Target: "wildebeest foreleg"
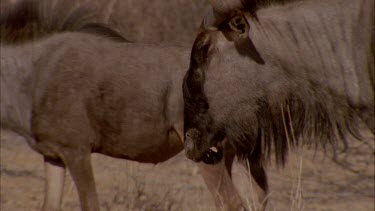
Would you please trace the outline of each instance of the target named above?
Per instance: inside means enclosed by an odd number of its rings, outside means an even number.
[[[265,209],[267,202],[268,187],[267,178],[265,171],[262,165],[261,165],[257,163],[250,164],[250,170],[253,180],[251,180],[251,181],[253,185],[253,191],[254,189],[257,196],[257,201],[260,204],[253,204],[258,208],[254,210],[259,210],[261,211]]]
[[[260,144],[257,144],[252,154],[248,156],[247,160],[243,161],[245,166],[247,167],[249,172],[250,172],[252,177],[251,181],[252,185],[252,193],[250,194],[256,194],[256,197],[253,197],[255,200],[252,201],[253,205],[251,206],[253,206],[252,210],[259,210],[261,211],[265,209],[267,202],[268,187],[267,176],[262,163],[261,156],[261,151]]]
[[[232,165],[235,157],[235,152],[229,144],[224,144],[224,158],[218,163],[214,165],[206,164],[202,162],[198,164],[201,174],[203,177],[208,188],[214,197],[215,202],[217,210],[224,211],[233,211],[244,210],[241,198],[232,181],[231,174]]]
[[[77,188],[82,210],[85,211],[99,211],[99,205],[96,191],[95,184],[91,162],[91,151],[84,151],[84,152],[77,150],[71,150],[64,155],[64,162],[70,173]]]
[[[51,160],[45,157],[44,159],[45,167],[45,174],[46,178],[45,187],[45,196],[42,210],[45,211],[56,211],[60,210],[61,203],[64,183],[65,173],[65,168],[62,162]]]

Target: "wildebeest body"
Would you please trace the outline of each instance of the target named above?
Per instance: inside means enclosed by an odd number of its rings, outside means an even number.
[[[186,58],[188,51],[180,47],[148,44],[122,43],[100,36],[77,32],[57,34],[38,41],[17,46],[1,44],[1,126],[9,128],[25,137],[31,146],[45,157],[47,177],[47,183],[44,210],[59,209],[64,175],[63,165],[68,168],[76,184],[83,210],[95,210],[99,208],[90,161],[90,153],[96,152],[111,156],[140,162],[157,163],[170,158],[183,149],[183,101],[181,89],[183,74],[188,64]],[[229,210],[236,209],[243,205],[231,180],[230,171],[234,156],[229,147],[225,156],[225,162],[213,167],[198,165],[219,209]],[[55,178],[50,176],[56,176],[56,170],[59,175]]]
[[[99,202],[97,198],[95,183],[91,165],[91,153],[96,152],[116,157],[142,162],[158,163],[171,157],[183,149],[183,102],[181,89],[183,74],[187,67],[187,49],[180,47],[135,43],[129,43],[115,31],[102,24],[89,21],[93,11],[88,7],[69,8],[66,1],[59,1],[52,6],[50,1],[27,1],[16,2],[14,10],[2,10],[0,20],[1,38],[1,127],[10,129],[26,138],[31,146],[42,154],[45,160],[46,184],[43,210],[60,210],[64,183],[65,167],[69,170],[77,188],[82,210],[99,210]],[[198,165],[218,208],[226,210],[238,209],[243,206],[241,200],[231,180],[230,171],[234,156],[229,147],[224,156],[226,161],[212,167],[204,164]],[[49,5],[51,10],[45,11]]]
[[[181,142],[176,135],[172,135],[177,116],[182,116],[182,108],[177,107],[173,104],[178,96],[176,87],[181,87],[179,77],[175,70],[168,71],[171,62],[177,63],[176,59],[184,56],[176,57],[176,53],[187,54],[183,50],[170,47],[165,47],[163,56],[156,52],[157,48],[151,45],[138,46],[134,49],[131,44],[121,43],[120,45],[92,35],[81,34],[78,40],[76,34],[63,34],[51,39],[46,41],[38,46],[28,46],[35,50],[29,51],[35,56],[40,48],[51,48],[42,54],[40,59],[35,59],[35,68],[29,71],[34,72],[33,76],[25,79],[25,83],[19,88],[32,93],[34,99],[23,99],[20,108],[12,104],[16,112],[24,112],[25,103],[30,104],[28,117],[32,113],[32,132],[38,137],[36,148],[52,157],[57,157],[53,144],[59,144],[58,140],[52,144],[49,137],[53,125],[57,134],[63,131],[75,134],[77,139],[90,142],[85,145],[95,152],[100,152],[113,156],[148,162],[160,162],[181,150]],[[68,143],[63,141],[64,147],[83,148],[82,141],[72,140]],[[155,143],[164,143],[161,148],[152,145],[153,142],[145,141],[150,138],[156,139]],[[142,62],[134,62],[140,59],[144,59],[147,55],[155,55]],[[101,62],[93,61],[99,57],[92,52],[100,53]],[[127,69],[125,71],[117,71],[120,66]],[[162,67],[165,71],[154,72]],[[181,60],[181,72],[184,66]],[[2,78],[5,82],[7,84],[7,78]],[[151,83],[155,81],[163,81],[159,83]],[[85,137],[78,138],[83,133]],[[124,58],[115,58],[121,55]],[[164,132],[170,130],[170,134]],[[146,155],[141,153],[147,151]],[[80,47],[85,44],[85,48]],[[169,48],[171,53],[167,53]],[[138,57],[143,54],[143,58]],[[136,142],[130,140],[140,140]]]
[[[52,12],[42,15],[40,7],[45,9],[46,5],[38,1],[26,1],[29,5],[22,6],[25,2],[16,3],[16,12],[10,10],[0,16],[0,26],[2,30],[1,57],[1,128],[6,127],[25,137],[33,148],[41,153],[45,160],[46,184],[43,210],[60,210],[64,182],[65,166],[69,171],[77,187],[82,210],[99,210],[99,206],[90,158],[92,151],[111,156],[142,162],[158,163],[171,157],[183,149],[183,101],[181,88],[183,75],[188,65],[186,48],[162,45],[129,43],[116,32],[104,25],[82,21],[92,13],[84,8],[72,9],[68,17]],[[219,209],[229,210],[238,209],[243,206],[240,198],[231,180],[230,171],[234,158],[234,154],[228,146],[224,155],[224,161],[214,166],[198,164],[202,175]],[[29,25],[29,15],[45,17],[32,19],[35,23]],[[58,12],[63,1],[55,6]],[[34,26],[39,30],[33,33]]]
[[[53,94],[45,93],[35,99],[36,106],[40,107],[41,115],[34,113],[38,117],[51,110],[57,116],[46,114],[53,121],[61,116],[72,115],[79,111],[83,118],[77,118],[77,124],[81,121],[80,125],[86,125],[95,130],[90,144],[93,148],[93,151],[104,152],[113,156],[140,160],[141,158],[146,160],[162,161],[164,156],[168,157],[170,153],[177,153],[180,149],[181,141],[175,138],[169,145],[168,135],[165,131],[173,132],[173,127],[176,122],[177,116],[181,115],[182,109],[172,104],[178,96],[176,86],[179,87],[178,74],[172,75],[168,70],[176,53],[185,53],[179,49],[172,49],[168,53],[168,47],[162,50],[165,54],[161,55],[157,49],[146,45],[142,47],[122,46],[118,52],[114,52],[115,46],[100,40],[93,40],[91,44],[103,43],[93,49],[87,48],[83,51],[79,51],[75,46],[84,41],[85,45],[92,46],[83,36],[82,41],[75,39],[71,46],[65,46],[61,56],[57,64],[67,64],[66,61],[72,61],[68,64],[76,66],[70,71],[52,68],[43,76],[51,79],[36,87],[39,93],[43,93],[43,90],[54,90]],[[157,139],[157,143],[163,143],[163,149],[147,144],[149,138]],[[90,55],[96,51],[101,53],[101,63],[96,63]],[[41,117],[41,122],[32,120],[35,125],[52,123]],[[53,78],[62,79],[63,83],[55,84]],[[126,72],[119,72],[117,67],[126,68]],[[148,156],[138,153],[148,151]],[[70,105],[82,107],[80,108],[70,108]],[[58,111],[54,110],[57,106],[62,109]],[[141,62],[133,62],[140,59],[145,60]],[[138,144],[130,140],[139,140]],[[145,59],[149,54],[154,56]],[[135,146],[127,146],[127,144],[135,144]],[[115,58],[120,55],[124,58]],[[156,71],[163,68],[165,71]],[[183,69],[183,61],[180,68]],[[80,105],[75,105],[77,101]],[[66,126],[69,127],[69,121]],[[136,149],[133,153],[132,149]]]

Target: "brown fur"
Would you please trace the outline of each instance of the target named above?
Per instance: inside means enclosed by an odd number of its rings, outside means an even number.
[[[1,126],[9,128],[25,137],[31,146],[44,156],[46,173],[46,193],[43,210],[59,210],[61,201],[65,168],[68,168],[78,190],[82,210],[100,210],[90,158],[92,152],[98,152],[109,156],[143,162],[156,163],[164,161],[175,155],[183,149],[183,102],[181,89],[183,73],[187,67],[188,50],[179,47],[160,45],[128,43],[111,29],[86,22],[80,22],[81,17],[88,17],[92,13],[86,14],[81,12],[70,11],[68,18],[51,16],[46,19],[30,19],[35,25],[30,28],[28,21],[21,18],[40,17],[40,7],[21,6],[22,2],[16,8],[15,13],[10,12],[1,18],[2,33],[6,34],[1,44]],[[237,210],[243,206],[240,198],[231,180],[231,165],[235,155],[228,144],[223,161],[214,166],[209,166],[203,163],[199,166],[219,210]],[[50,22],[58,23],[54,29]],[[36,27],[37,31],[30,30]]]
[[[237,154],[252,161],[253,166],[262,166],[270,157],[272,151],[275,155],[277,163],[281,165],[285,163],[287,153],[290,148],[299,144],[313,144],[317,146],[330,147],[335,150],[354,137],[360,138],[358,131],[361,122],[365,123],[371,131],[375,132],[374,109],[374,0],[333,0],[311,1],[307,0],[294,2],[283,5],[272,5],[268,7],[257,7],[256,12],[249,9],[236,9],[217,18],[222,22],[211,21],[212,26],[201,29],[192,48],[190,66],[184,78],[185,128],[185,149],[189,158],[199,162],[212,145],[217,145],[225,136],[236,149]],[[259,178],[265,178],[265,172],[258,174]],[[239,17],[239,21],[233,20]]]
[[[244,146],[251,146],[260,132],[257,128],[262,129],[263,143],[274,143],[278,157],[284,161],[283,153],[287,151],[287,140],[293,140],[292,134],[297,140],[303,137],[304,141],[325,144],[330,143],[335,144],[339,140],[343,140],[345,145],[346,135],[352,135],[358,137],[356,121],[360,117],[374,132],[374,121],[368,117],[373,116],[373,88],[372,77],[374,68],[371,47],[373,38],[372,25],[373,11],[368,11],[365,17],[361,21],[366,32],[362,38],[353,37],[361,50],[358,54],[363,53],[363,63],[358,63],[362,59],[353,58],[357,69],[352,70],[357,82],[360,77],[366,85],[360,86],[362,92],[354,96],[349,86],[347,90],[352,93],[341,93],[345,88],[341,86],[336,88],[333,81],[327,81],[327,84],[319,84],[319,72],[325,71],[324,74],[336,79],[333,75],[340,74],[326,68],[330,65],[341,71],[345,64],[331,64],[314,49],[324,48],[313,41],[309,45],[315,48],[310,51],[301,48],[299,43],[314,39],[316,31],[321,30],[321,33],[334,33],[327,31],[329,23],[318,20],[308,20],[314,23],[304,23],[305,29],[300,26],[297,17],[293,20],[290,16],[285,17],[280,15],[292,14],[294,9],[296,15],[306,10],[298,8],[317,7],[312,13],[324,14],[324,10],[320,9],[311,0],[304,3],[299,2],[282,7],[276,6],[259,10],[258,15],[262,15],[262,19],[257,20],[247,17],[251,21],[250,30],[243,33],[254,37],[249,41],[255,43],[256,48],[241,45],[243,38],[234,39],[227,36],[229,29],[219,25],[217,29],[221,34],[211,29],[199,34],[192,51],[190,68],[185,79],[185,104],[187,108],[193,109],[191,114],[209,112],[208,107],[213,105],[207,99],[207,92],[215,95],[218,90],[206,90],[214,86],[212,81],[208,82],[207,74],[222,86],[229,80],[232,84],[225,86],[229,92],[243,82],[254,80],[244,72],[247,66],[249,75],[255,75],[263,84],[253,84],[259,86],[257,91],[249,92],[252,88],[245,86],[240,88],[248,91],[241,91],[244,106],[247,110],[238,111],[238,106],[232,105],[244,119],[248,112],[252,120],[247,123],[245,119],[241,128],[249,130],[244,134],[240,131],[232,131],[233,138]],[[231,45],[232,42],[235,48],[227,47],[228,54],[237,54],[243,64],[237,62],[238,69],[229,70],[225,73],[209,68],[215,64],[213,60],[216,55],[221,57],[216,63],[225,58],[225,53],[221,45]],[[321,3],[322,7],[330,7],[343,17],[348,19],[356,17],[356,12],[343,14],[339,11],[340,6],[344,5],[344,1],[331,1],[325,3]],[[251,51],[259,51],[261,56],[267,59],[264,64],[251,56]],[[352,47],[344,43],[338,43],[342,40],[329,40],[329,42],[338,42],[329,45],[342,45],[344,49]],[[279,80],[265,78],[263,74],[275,75]],[[313,52],[306,58],[299,58],[303,52]],[[233,100],[227,102],[236,102],[237,95],[228,95]],[[200,75],[201,80],[193,83],[195,75]],[[361,7],[366,7],[366,0],[357,4]],[[199,115],[199,120],[184,120],[201,122],[204,115]],[[199,46],[204,46],[207,51],[202,54]],[[221,63],[217,68],[224,68],[230,65]],[[355,32],[344,36],[358,36],[360,33]],[[266,153],[271,145],[267,145],[263,147]],[[238,147],[246,153],[249,149]],[[244,54],[243,48],[247,48],[248,54]],[[204,124],[214,120],[203,120]],[[227,125],[238,125],[237,121]],[[232,121],[232,115],[225,121]],[[305,34],[304,30],[309,30],[310,34]],[[199,87],[199,91],[193,91],[195,87]],[[275,86],[276,90],[271,89],[270,85]],[[291,28],[293,23],[298,27]],[[337,57],[342,56],[335,51]],[[345,78],[343,83],[350,79]],[[230,62],[235,61],[232,57]],[[268,10],[268,14],[263,14]],[[226,108],[231,106],[221,106]]]

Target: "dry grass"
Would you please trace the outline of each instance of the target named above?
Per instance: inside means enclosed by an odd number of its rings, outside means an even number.
[[[339,210],[346,211],[369,211],[374,209],[374,172],[373,153],[374,147],[373,136],[368,142],[354,143],[348,151],[349,155],[340,157],[337,161],[333,161],[322,153],[307,149],[303,149],[290,155],[287,167],[280,169],[270,163],[267,170],[271,189],[267,210],[278,211],[290,210],[291,211],[310,210],[333,211]],[[94,154],[93,159],[94,172],[102,210],[131,210],[154,211],[175,210],[181,211],[200,210],[204,211],[214,210],[214,203],[199,174],[195,165],[181,154],[163,163],[156,165],[137,163]],[[1,177],[0,208],[5,211],[16,210],[38,210],[43,200],[44,174],[42,156],[32,151],[22,139],[1,131]],[[255,199],[250,193],[254,192],[249,179],[245,176],[248,172],[240,165],[234,165],[234,175],[235,183],[250,206]],[[78,196],[70,176],[67,173],[63,204],[63,210],[79,210]],[[363,143],[369,143],[372,148]],[[337,165],[338,161],[342,165]]]

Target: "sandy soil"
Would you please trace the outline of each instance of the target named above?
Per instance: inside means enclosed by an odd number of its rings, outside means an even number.
[[[271,164],[267,167],[271,190],[269,206],[267,210],[310,210],[333,211],[374,211],[374,140],[371,136],[363,142],[353,142],[346,153],[337,155],[339,161],[333,161],[329,155],[325,156],[318,150],[315,154],[313,150],[304,149],[290,153],[288,165],[284,168],[277,168]],[[157,165],[145,164],[112,158],[97,154],[93,155],[94,172],[102,210],[162,211],[167,210],[183,211],[202,210],[215,210],[213,201],[194,163],[187,159],[181,153],[166,162]],[[32,151],[23,139],[5,131],[1,131],[1,211],[38,210],[43,200],[44,176],[42,156]],[[70,177],[67,172],[63,203],[63,210],[79,210],[79,205],[77,193]],[[251,202],[251,191],[242,166],[236,165],[234,169],[234,176],[236,183],[244,193],[242,197]]]

